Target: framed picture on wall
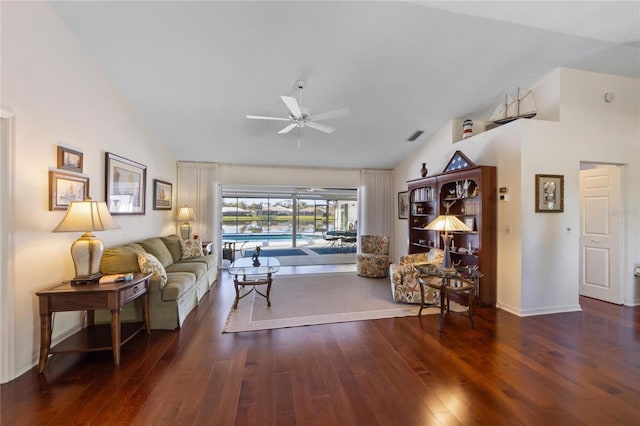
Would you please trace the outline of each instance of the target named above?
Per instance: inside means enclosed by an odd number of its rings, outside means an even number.
[[[71,171],[81,173],[83,172],[83,153],[61,146],[57,146],[57,168]]]
[[[89,178],[55,171],[49,171],[49,210],[66,210],[72,201],[84,201],[89,195]]]
[[[398,192],[398,219],[408,219],[409,211],[409,191]]]
[[[564,175],[557,175],[535,174],[535,181],[536,203],[535,212],[563,212],[564,208]]]
[[[106,154],[106,189],[105,199],[111,214],[117,215],[136,214],[145,214],[146,176],[146,166],[108,152]]]
[[[172,210],[172,184],[168,182],[162,181],[154,178],[153,183],[153,192],[154,196],[153,201],[153,210]]]

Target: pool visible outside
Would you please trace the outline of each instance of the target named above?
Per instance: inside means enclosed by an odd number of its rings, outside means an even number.
[[[264,245],[269,245],[269,243],[274,243],[274,245],[291,245],[293,235],[290,233],[223,233],[222,237],[223,241],[235,241],[236,243],[247,242],[264,242]],[[322,239],[321,235],[305,234],[296,234],[296,242],[312,242],[318,239]]]

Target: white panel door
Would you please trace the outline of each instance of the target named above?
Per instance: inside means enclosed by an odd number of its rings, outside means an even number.
[[[586,296],[618,304],[622,304],[622,291],[620,266],[621,262],[621,228],[622,212],[620,183],[621,179],[621,169],[615,165],[580,171],[581,222],[580,227],[580,294]]]

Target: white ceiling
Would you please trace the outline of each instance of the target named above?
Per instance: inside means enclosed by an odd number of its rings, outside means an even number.
[[[54,7],[163,144],[169,148],[178,160],[236,163],[371,168],[392,168],[451,118],[487,119],[506,92],[513,94],[518,86],[527,88],[558,66],[563,66],[640,78],[640,3],[636,1],[614,2],[494,2],[272,1],[248,2],[195,1],[101,1],[93,2],[54,2]],[[302,129],[300,149],[296,130],[286,135],[276,134],[287,122],[247,120],[246,114],[287,116],[281,95],[297,96],[295,80],[306,80],[302,101],[314,114],[347,106],[352,115],[322,122],[338,129],[330,135],[307,128]],[[405,141],[417,129],[425,132],[415,143]]]

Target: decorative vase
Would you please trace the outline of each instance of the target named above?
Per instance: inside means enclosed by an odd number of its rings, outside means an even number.
[[[420,171],[422,177],[426,177],[428,172],[428,169],[426,167],[426,163],[422,163],[422,167]]]

